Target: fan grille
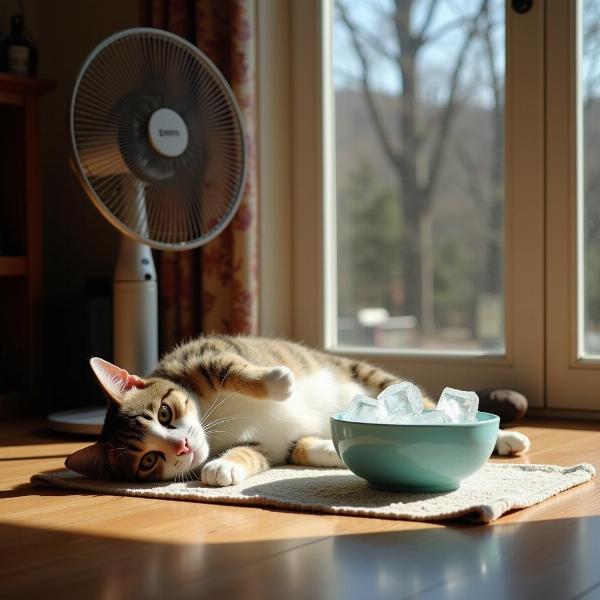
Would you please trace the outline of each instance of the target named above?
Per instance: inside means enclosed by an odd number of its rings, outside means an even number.
[[[245,156],[244,133],[239,109],[227,82],[209,59],[195,47],[169,32],[152,29],[133,29],[116,34],[106,40],[92,52],[82,67],[73,92],[70,115],[71,139],[76,169],[88,194],[105,217],[125,234],[151,246],[164,249],[185,249],[200,246],[216,236],[231,220],[241,200],[245,178]],[[187,145],[180,155],[173,157],[163,155],[155,150],[148,137],[148,123],[152,115],[162,107],[176,111],[186,124],[189,136]]]

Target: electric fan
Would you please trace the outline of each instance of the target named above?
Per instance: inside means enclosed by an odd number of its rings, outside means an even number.
[[[69,109],[69,128],[73,167],[90,199],[105,218],[122,233],[119,254],[114,275],[113,299],[115,363],[132,373],[145,374],[153,369],[158,359],[157,283],[151,248],[178,251],[201,246],[219,234],[234,216],[242,197],[246,172],[244,133],[240,111],[229,85],[215,66],[199,49],[180,37],[162,30],[147,28],[135,28],[116,33],[98,45],[83,63],[75,83]],[[84,409],[51,414],[48,419],[52,428],[85,433],[99,433],[106,410]]]

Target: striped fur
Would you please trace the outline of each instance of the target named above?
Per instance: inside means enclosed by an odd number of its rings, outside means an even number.
[[[330,369],[341,379],[352,381],[363,386],[372,394],[376,394],[401,379],[365,362],[337,356],[312,349],[300,344],[284,340],[254,337],[211,336],[194,340],[179,346],[163,358],[151,376],[172,380],[185,387],[191,387],[201,395],[210,394],[225,385],[229,390],[238,385],[240,390],[247,386],[253,387],[252,394],[264,398],[267,393],[260,379],[261,369],[283,364],[291,369],[296,377],[310,375],[324,368]]]

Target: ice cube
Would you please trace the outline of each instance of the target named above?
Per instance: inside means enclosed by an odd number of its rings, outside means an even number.
[[[389,415],[382,411],[381,422],[387,424],[415,424],[418,422],[416,420],[419,414],[393,415]]]
[[[430,411],[424,412],[414,417],[416,423],[425,425],[429,425],[446,424],[452,422],[448,416],[444,411],[440,410],[432,410]]]
[[[478,407],[479,398],[475,392],[459,390],[447,387],[443,391],[437,405],[437,410],[445,412],[452,422],[466,422],[475,420]]]
[[[359,422],[372,423],[376,423],[381,421],[382,414],[381,405],[377,400],[367,396],[361,395],[356,395],[353,399],[350,406],[344,414],[345,420]]]
[[[417,414],[423,412],[423,402],[421,396],[420,390],[412,383],[406,381],[401,383],[390,386],[381,392],[376,399],[382,404],[383,416],[388,422],[397,423],[408,416]]]

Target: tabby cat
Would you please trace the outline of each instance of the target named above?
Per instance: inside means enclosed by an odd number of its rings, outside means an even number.
[[[199,475],[204,484],[215,486],[233,485],[276,464],[286,463],[322,467],[343,467],[334,449],[330,436],[329,416],[346,408],[355,394],[375,395],[400,379],[365,362],[326,354],[288,341],[251,337],[210,336],[185,343],[164,356],[152,373],[143,379],[99,358],[91,358],[91,366],[109,399],[109,408],[99,441],[70,455],[65,463],[68,468],[91,477],[144,481],[191,479]],[[530,444],[524,435],[500,431],[496,450],[504,454],[524,452]],[[426,407],[433,408],[432,400],[426,399]]]

